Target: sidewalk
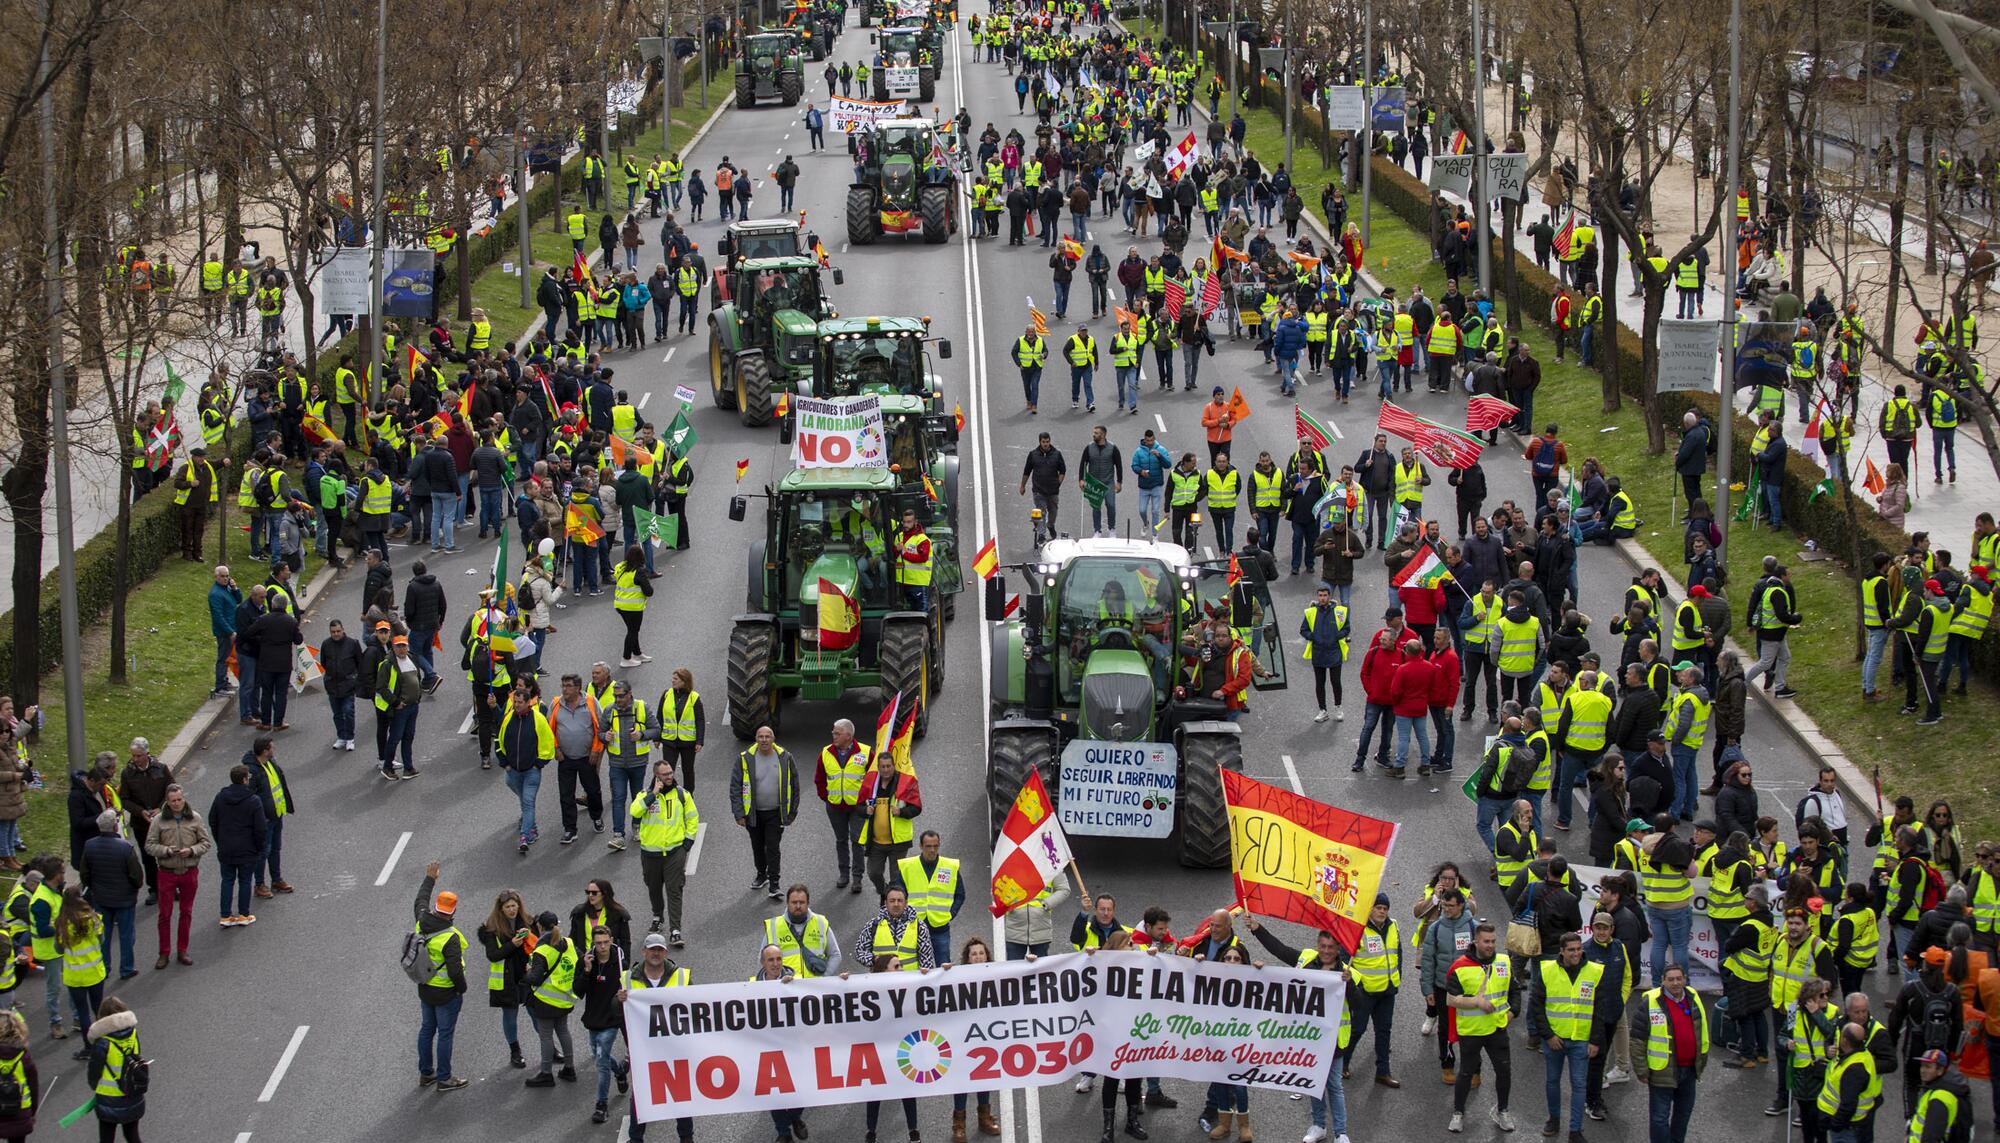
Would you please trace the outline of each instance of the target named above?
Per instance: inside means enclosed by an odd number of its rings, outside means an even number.
[[[1851,291],[1871,336],[1883,333],[1888,305],[1888,212],[1845,187],[1831,183],[1821,189],[1834,238],[1823,241],[1831,250],[1806,248],[1802,302],[1810,300],[1815,287],[1822,287],[1837,307],[1843,302],[1839,264],[1847,266]],[[1906,516],[1905,530],[1931,532],[1937,545],[1956,551],[1963,548],[1977,514],[2000,506],[2000,478],[1969,416],[1962,414],[1955,447],[1960,455],[1956,484],[1932,481],[1930,430],[1921,428],[1912,457],[1910,489],[1914,501]],[[1689,151],[1682,147],[1663,168],[1653,186],[1651,222],[1663,251],[1671,257],[1706,221],[1720,177],[1696,181]],[[1924,232],[1919,180],[1912,179],[1913,203],[1903,230],[1903,270],[1909,281],[1899,293],[1894,351],[1907,362],[1914,362],[1912,337],[1920,319],[1908,300],[1911,289],[1934,314],[1943,307],[1944,277],[1923,272]],[[1886,472],[1888,452],[1877,431],[1881,407],[1904,377],[1872,357],[1864,370],[1855,440],[1849,454],[1850,476],[1859,485],[1866,457]],[[1726,283],[1733,283],[1735,255],[1717,255],[1720,236],[1709,243],[1711,257],[1701,316],[1718,320],[1727,312]],[[1532,263],[1533,244],[1524,227],[1550,213],[1533,186],[1514,245]],[[1619,267],[1619,319],[1635,334],[1641,321],[1627,268]],[[1489,129],[1504,132],[1505,91],[1495,83],[1487,98]],[[1788,439],[1796,449],[1803,434],[1795,399],[1788,410]],[[1557,137],[1557,154],[1572,155],[1577,142],[1566,128]],[[1968,244],[1982,229],[1962,217],[1956,220]],[[1944,235],[1939,241],[1940,267],[1950,267]],[[1990,368],[1990,353],[1984,344],[1973,355]],[[1666,317],[1675,315],[1676,294],[1668,291]],[[1747,392],[1738,395],[1738,409],[1747,408],[1754,398]],[[1992,314],[1991,302],[1974,316]]]

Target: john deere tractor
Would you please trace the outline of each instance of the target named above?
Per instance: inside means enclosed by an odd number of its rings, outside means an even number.
[[[904,234],[919,233],[926,244],[942,244],[958,229],[956,173],[944,151],[934,124],[928,119],[897,119],[876,122],[859,144],[863,149],[862,177],[849,188],[846,205],[846,224],[851,245],[870,245],[883,233]]]
[[[835,700],[857,689],[878,689],[885,703],[896,694],[905,708],[917,710],[915,734],[927,733],[929,700],[941,690],[945,665],[945,603],[963,587],[955,540],[947,514],[920,489],[906,484],[888,467],[797,469],[767,490],[766,535],[750,545],[747,560],[747,611],[734,619],[727,655],[727,695],[732,730],[739,739],[750,739],[760,725],[776,726],[788,700]],[[915,510],[932,544],[933,579],[927,605],[917,609],[894,579],[903,510]],[[858,636],[849,645],[829,637],[822,646],[820,592],[829,584],[858,604]]]
[[[808,257],[742,259],[728,268],[728,300],[710,312],[709,366],[713,401],[718,408],[737,410],[745,426],[768,425],[774,414],[777,394],[811,382],[817,355],[818,322],[836,314],[822,286],[820,263]],[[832,270],[835,285],[845,280],[840,270]]]
[[[898,394],[915,398],[928,416],[944,413],[941,376],[934,372],[927,345],[935,342],[939,359],[949,360],[953,352],[949,340],[929,336],[929,318],[886,316],[836,317],[819,323],[818,361],[811,377],[812,390],[794,389],[798,395],[830,397],[876,394]]]
[[[800,31],[795,28],[774,28],[740,37],[735,86],[736,101],[739,108],[752,108],[761,100],[777,98],[786,106],[796,106],[804,92],[804,49]]]
[[[915,98],[927,103],[933,100],[938,70],[938,55],[931,30],[921,21],[906,21],[883,29],[875,38],[877,50],[871,76],[873,98],[879,101],[891,98],[888,73],[890,68],[916,68],[917,84],[915,91],[903,90],[892,94],[902,98]]]
[[[1005,576],[987,581],[986,617],[998,626],[991,646],[992,685],[987,790],[996,833],[1030,771],[1039,771],[1069,834],[1172,840],[1182,866],[1223,867],[1231,853],[1220,771],[1243,769],[1242,731],[1214,692],[1233,664],[1222,633],[1233,632],[1251,654],[1256,689],[1283,689],[1284,657],[1267,584],[1231,576],[1226,562],[1196,564],[1180,546],[1129,539],[1064,537],[1043,544],[1036,562],[1021,566],[1028,585],[1018,612],[1006,602]]]

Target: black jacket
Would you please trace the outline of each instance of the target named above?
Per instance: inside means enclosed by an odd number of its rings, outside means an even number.
[[[298,621],[288,612],[274,612],[258,617],[244,637],[254,645],[253,652],[257,657],[257,666],[259,674],[289,674],[292,669],[293,656],[291,648],[304,642]]]
[[[361,643],[350,635],[325,640],[319,649],[321,666],[325,673],[326,694],[331,698],[348,698],[356,696],[361,686],[363,653]]]
[[[263,766],[251,751],[246,751],[240,762],[249,770],[250,775],[248,787],[261,801],[268,820],[274,821],[278,819],[274,790]],[[286,800],[288,813],[297,813],[298,803],[281,765],[273,760],[270,765],[276,774],[276,790],[282,792]]]
[[[208,812],[208,824],[215,841],[215,851],[218,861],[224,865],[247,864],[262,856],[267,832],[267,819],[262,803],[248,785],[230,784],[217,793]]]
[[[1705,420],[1683,435],[1675,460],[1675,470],[1677,474],[1697,476],[1703,475],[1706,471],[1708,442],[1711,429]]]
[[[144,870],[135,847],[122,837],[101,833],[84,844],[82,864],[78,870],[79,882],[85,889],[93,906],[101,910],[127,908],[136,904],[145,883]]]
[[[1636,688],[1622,688],[1611,728],[1610,744],[1628,752],[1645,752],[1648,737],[1660,724],[1663,704],[1657,692],[1642,684]]]
[[[406,586],[403,604],[403,617],[412,629],[435,630],[442,628],[448,609],[446,593],[434,574],[427,573],[412,578]]]
[[[70,828],[73,837],[81,837],[86,840],[98,834],[96,820],[106,807],[100,798],[86,785],[85,771],[71,771],[67,807]]]
[[[368,568],[364,584],[363,612],[373,607],[380,592],[385,589],[393,590],[393,568],[385,561]]]
[[[255,656],[257,652],[254,641],[248,638],[248,633],[251,627],[265,612],[262,606],[253,602],[246,596],[237,608],[234,627],[235,635],[235,648],[239,656],[247,655]]]
[[[423,452],[423,476],[432,490],[456,492],[457,465],[448,447],[435,446]]]

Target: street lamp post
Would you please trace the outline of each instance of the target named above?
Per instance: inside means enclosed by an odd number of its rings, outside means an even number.
[[[1721,372],[1717,421],[1717,488],[1714,503],[1716,520],[1721,522],[1721,559],[1726,560],[1729,530],[1733,450],[1733,400],[1738,316],[1734,308],[1734,284],[1726,272],[1723,276],[1727,286],[1723,315],[1729,326],[1721,334]],[[1741,0],[1732,0],[1730,23],[1730,61],[1729,98],[1725,188],[1717,194],[1735,195],[1739,180],[1741,33]],[[1726,244],[1724,253],[1735,251],[1739,238],[1739,223],[1733,206],[1724,206]]]

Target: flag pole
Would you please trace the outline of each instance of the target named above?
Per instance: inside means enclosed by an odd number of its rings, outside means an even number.
[[[1074,876],[1077,883],[1079,896],[1084,901],[1095,901],[1089,893],[1079,866],[1073,856],[1067,867],[1069,872]]]

